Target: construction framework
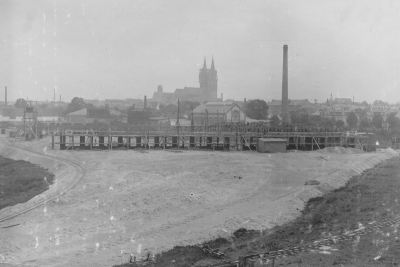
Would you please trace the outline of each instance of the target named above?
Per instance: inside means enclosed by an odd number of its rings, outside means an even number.
[[[258,138],[283,138],[287,140],[287,148],[290,150],[313,150],[336,146],[349,147],[364,149],[370,143],[365,134],[344,132],[302,132],[294,131],[286,132],[270,131],[266,132],[230,131],[192,131],[188,129],[183,128],[173,131],[150,131],[132,132],[110,131],[76,130],[64,130],[52,133],[52,145],[53,150],[57,144],[61,150],[77,149],[100,150],[127,149],[196,149],[223,150],[256,150]]]
[[[38,124],[37,117],[38,115],[36,110],[30,105],[29,105],[24,108],[23,119],[23,135],[26,140],[29,140],[37,138],[38,134]]]

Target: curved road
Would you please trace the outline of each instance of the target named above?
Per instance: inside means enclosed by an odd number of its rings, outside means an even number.
[[[29,148],[20,146],[16,143],[12,143],[7,139],[1,137],[0,142],[7,148],[13,150],[18,150],[30,155],[48,160],[51,160],[63,164],[67,165],[75,170],[71,177],[54,177],[57,179],[70,179],[70,182],[63,186],[45,195],[46,191],[32,199],[24,203],[16,205],[10,208],[11,209],[5,208],[0,211],[0,223],[4,222],[19,216],[43,205],[48,202],[56,199],[67,192],[74,188],[82,179],[85,175],[85,170],[79,161],[68,159],[61,157],[53,155],[48,155],[41,153]]]

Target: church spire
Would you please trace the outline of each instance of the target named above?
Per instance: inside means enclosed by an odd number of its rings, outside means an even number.
[[[214,58],[212,56],[212,59],[211,70],[215,70],[214,62]]]
[[[204,57],[203,69],[207,69],[206,62],[206,57]]]

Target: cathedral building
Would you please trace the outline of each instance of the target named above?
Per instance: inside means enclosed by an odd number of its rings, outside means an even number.
[[[210,68],[207,68],[206,60],[204,58],[204,63],[202,67],[199,72],[199,81],[200,87],[185,87],[182,89],[176,89],[175,92],[164,92],[162,86],[158,86],[157,91],[153,93],[153,97],[152,100],[160,103],[167,104],[176,104],[178,100],[183,101],[190,101],[202,103],[207,102],[213,102],[218,101],[217,95],[218,81],[217,72],[215,68],[214,59],[212,61]]]

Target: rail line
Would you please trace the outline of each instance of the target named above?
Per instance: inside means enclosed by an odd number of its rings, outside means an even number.
[[[9,214],[3,215],[0,214],[0,223],[7,221],[29,212],[35,209],[40,207],[48,202],[56,199],[63,195],[74,188],[83,178],[85,175],[85,170],[81,164],[77,161],[57,156],[43,154],[28,148],[23,148],[13,145],[12,147],[9,141],[5,141],[4,144],[9,147],[22,151],[30,153],[43,158],[54,160],[60,163],[66,164],[76,169],[76,173],[70,184],[63,188],[59,191],[54,192],[54,195],[48,196],[43,196],[39,195],[37,200],[32,203],[26,202],[27,205],[22,204],[22,208],[16,211]]]

